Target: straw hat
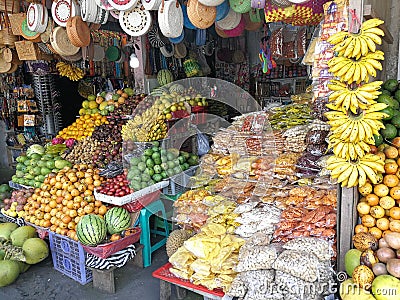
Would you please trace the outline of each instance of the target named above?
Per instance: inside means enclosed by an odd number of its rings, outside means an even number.
[[[183,30],[183,14],[180,3],[176,1],[170,1],[164,2],[161,5],[158,10],[158,17],[159,27],[162,33],[165,37],[172,38],[176,38],[180,36]]]
[[[191,23],[198,28],[203,29],[204,29],[208,28],[212,26],[216,19],[216,7],[214,6],[207,6],[201,3],[197,0],[189,0],[187,4],[187,11],[188,17]]]

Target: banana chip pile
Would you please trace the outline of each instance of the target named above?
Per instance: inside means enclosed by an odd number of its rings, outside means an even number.
[[[236,218],[239,217],[239,214],[233,213],[237,205],[235,201],[224,200],[208,209],[208,213],[209,217],[208,222],[217,224],[221,225],[225,227],[228,233],[234,233],[235,229],[241,224],[235,221]]]
[[[201,228],[201,232],[184,242],[184,245],[177,250],[170,258],[169,260],[173,267],[169,269],[171,273],[180,278],[188,280],[197,285],[202,285],[211,290],[218,288],[222,288],[225,293],[229,289],[231,284],[237,274],[233,269],[238,263],[238,258],[240,247],[244,244],[244,240],[233,235],[228,234],[224,226],[213,223],[208,223]]]

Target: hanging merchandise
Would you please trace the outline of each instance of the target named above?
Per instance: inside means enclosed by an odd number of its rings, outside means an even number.
[[[219,21],[215,22],[216,28],[223,30],[231,30],[237,27],[239,24],[241,20],[241,14],[234,11],[230,8],[229,12],[226,17]]]
[[[183,62],[185,73],[187,77],[191,77],[198,76],[200,73],[200,66],[197,60],[196,60],[192,58],[185,60],[184,63]]]
[[[187,53],[187,49],[184,43],[182,41],[181,43],[175,44],[174,49],[175,47],[174,55],[176,58],[181,59],[186,57]]]
[[[121,11],[129,10],[137,4],[141,0],[108,0],[108,2],[113,8],[114,9]]]
[[[50,37],[50,41],[51,45],[53,48],[58,54],[68,56],[76,54],[79,50],[80,48],[73,45],[71,43],[68,37],[67,30],[63,27],[56,27],[53,31]]]
[[[117,21],[119,19],[119,15],[120,11],[118,10],[110,10],[109,12],[113,18],[114,17]]]
[[[225,1],[223,0],[199,0],[200,3],[206,6],[217,6],[223,3]]]
[[[106,0],[94,0],[95,4],[100,8],[104,10],[112,10],[115,8]],[[86,0],[92,2],[94,1],[92,0]]]
[[[176,38],[180,36],[183,30],[183,14],[181,6],[178,1],[165,1],[163,0],[161,5],[158,10],[158,20],[160,29],[163,35],[170,38]]]
[[[27,16],[27,25],[28,29],[34,32],[43,33],[46,29],[48,22],[48,13],[47,8],[46,8],[41,4],[37,4],[31,3],[28,8],[26,16]]]
[[[81,13],[82,19],[83,21],[98,24],[104,24],[107,22],[110,11],[103,9],[92,2],[94,1],[86,0],[82,0],[81,3]]]
[[[230,6],[234,11],[242,14],[248,12],[252,8],[251,4],[251,0],[229,0]]]
[[[248,31],[256,31],[262,27],[263,23],[262,21],[254,22],[251,18],[250,12],[242,15],[243,18],[245,23],[245,27],[244,29]]]
[[[196,27],[201,29],[205,29],[210,27],[214,24],[216,17],[216,7],[214,6],[207,6],[202,4],[197,0],[189,0],[187,4],[187,11],[188,17],[191,23]]]
[[[21,26],[22,35],[24,38],[33,42],[39,42],[41,41],[40,37],[40,33],[33,31],[29,30],[28,26],[27,25],[27,19],[25,18],[22,23]]]
[[[152,19],[150,13],[144,9],[143,5],[138,3],[135,7],[130,10],[125,11],[121,11],[119,18],[119,23],[122,29],[128,34],[132,36],[140,36],[146,34],[150,28],[152,23]]]
[[[216,7],[216,21],[222,20],[222,19],[226,17],[229,12],[230,7],[229,2],[230,1],[226,0],[224,1]]]
[[[160,48],[161,53],[164,57],[168,58],[174,56],[174,50],[175,52],[174,48],[175,49],[173,45],[168,43],[164,46]]]
[[[272,2],[268,2],[265,7],[265,20],[267,23],[274,22],[282,22],[294,25],[294,26],[311,25],[316,25],[320,22],[323,17],[323,4],[329,1],[327,0],[311,0],[304,3],[298,4],[293,4],[290,6],[282,8],[282,7],[275,5]]]
[[[196,26],[193,25],[190,20],[188,16],[187,5],[183,4],[181,5],[184,19],[184,27],[188,29],[196,29]]]
[[[162,2],[162,0],[141,0],[143,5],[146,10],[158,10]]]
[[[205,45],[207,38],[206,30],[204,29],[197,29],[196,32],[196,44],[197,46],[201,46]]]
[[[147,35],[149,40],[150,45],[155,48],[160,48],[164,46],[165,44],[163,40],[161,38],[159,32],[159,28],[158,26],[154,24],[150,30]]]
[[[230,30],[224,30],[225,34],[229,37],[237,37],[241,35],[245,29],[245,21],[241,14],[240,16],[241,16],[239,24],[234,28]]]
[[[266,2],[265,4],[265,0],[251,0],[251,8],[256,9],[264,9]]]
[[[82,20],[83,19],[79,16],[75,16],[68,19],[66,27],[67,34],[71,44],[77,47],[85,47],[89,45],[90,43],[90,30],[88,24]]]
[[[69,18],[78,15],[80,15],[80,7],[75,1],[69,0],[59,0],[57,1],[52,3],[51,11],[53,20],[60,26],[65,27]]]
[[[176,38],[169,38],[169,41],[174,44],[176,44],[180,43],[184,40],[185,34],[184,36],[184,31],[183,29],[181,35]]]

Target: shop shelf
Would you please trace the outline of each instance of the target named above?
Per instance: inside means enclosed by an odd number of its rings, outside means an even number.
[[[92,279],[92,271],[86,267],[85,263],[86,259],[86,255],[84,250],[81,244],[67,237],[51,232],[50,231],[49,237],[52,256],[54,268],[62,273],[83,285],[89,283]]]

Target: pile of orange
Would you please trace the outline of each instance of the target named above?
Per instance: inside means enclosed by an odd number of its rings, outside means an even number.
[[[359,191],[362,196],[357,205],[357,210],[362,223],[355,227],[355,233],[362,232],[369,232],[379,239],[387,233],[392,232],[400,232],[400,164],[399,151],[396,147],[390,146],[384,146],[386,147],[376,154],[380,156],[385,160],[385,173],[380,176],[380,183],[374,185],[368,182],[363,186],[359,187]]]
[[[27,203],[24,207],[25,212],[24,219],[28,222],[43,227],[50,228],[50,230],[62,235],[66,235],[72,239],[77,240],[75,228],[81,217],[87,214],[97,214],[102,216],[106,213],[107,208],[102,202],[95,199],[93,193],[96,187],[100,186],[103,180],[99,174],[99,170],[85,164],[74,165],[72,168],[66,167],[56,174],[52,173],[47,176],[41,188],[37,188],[32,196],[28,198]]]
[[[64,139],[73,138],[77,140],[84,139],[86,137],[91,136],[96,126],[103,124],[107,124],[107,118],[98,113],[94,114],[89,114],[81,116],[73,123],[69,126],[63,129],[58,133],[57,137],[60,137]]]

